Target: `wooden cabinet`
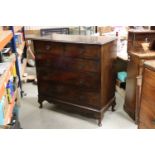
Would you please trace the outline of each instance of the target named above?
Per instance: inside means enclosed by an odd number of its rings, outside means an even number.
[[[127,50],[129,54],[132,52],[145,52],[148,50],[146,49],[145,48],[145,43],[152,43],[155,39],[155,30],[129,30],[128,33],[128,46]]]
[[[36,63],[38,83],[38,100],[41,108],[44,100],[57,104],[62,107],[78,113],[93,117],[99,119],[99,125],[101,125],[101,121],[104,113],[111,105],[114,111],[115,101],[115,82],[116,74],[114,69],[114,65],[116,58],[116,43],[115,38],[104,37],[78,36],[74,36],[53,34],[52,38],[42,37],[37,37],[33,36],[27,38],[34,40],[34,46],[36,53]]]
[[[141,95],[140,110],[139,119],[138,128],[142,129],[145,128],[150,128],[155,129],[155,60],[151,61],[146,61],[145,64],[143,74],[142,92]]]
[[[155,39],[155,31],[153,30],[129,30],[128,35],[128,48],[129,60],[128,64],[127,69],[128,76],[126,82],[126,93],[125,100],[124,109],[135,122],[138,123],[139,117],[140,95],[141,97],[141,81],[143,69],[143,65],[146,60],[148,60],[155,59],[155,51],[151,49],[151,45]]]
[[[130,53],[130,60],[129,60],[127,69],[128,75],[126,82],[126,93],[125,100],[124,109],[135,122],[138,123],[139,115],[140,98],[141,94],[141,81],[143,69],[143,65],[146,60],[148,60],[155,59],[155,52],[150,52],[152,51],[145,53],[138,53],[134,52]]]

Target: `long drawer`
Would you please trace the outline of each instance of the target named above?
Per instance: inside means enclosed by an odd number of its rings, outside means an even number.
[[[69,72],[57,70],[53,70],[47,71],[38,69],[37,72],[37,74],[39,82],[46,83],[59,83],[71,85],[82,88],[93,89],[100,89],[100,78],[99,73],[87,72],[84,73],[80,72]]]
[[[38,54],[36,57],[36,63],[39,68],[48,68],[53,69],[51,68],[58,69],[66,71],[75,71],[88,72],[86,71],[95,72],[100,72],[100,61],[98,60],[95,61],[95,60],[79,59],[80,58],[73,59],[69,57],[60,57],[44,55],[45,56]]]
[[[39,53],[58,56],[63,56],[75,58],[82,58],[95,59],[100,59],[100,54],[101,46],[97,45],[91,45],[75,44],[60,43],[54,42],[44,41],[37,42],[40,42],[34,45],[35,47],[36,53],[39,54]]]
[[[52,97],[52,98],[61,100],[67,102],[73,103],[79,105],[88,106],[93,108],[99,108],[100,106],[100,94],[99,92],[91,91],[87,91],[79,89],[75,87],[67,86],[69,85],[57,84],[50,84],[50,85],[47,83],[40,83],[39,86],[39,95],[43,95]]]

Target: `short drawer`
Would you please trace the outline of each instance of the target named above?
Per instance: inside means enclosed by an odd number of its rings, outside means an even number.
[[[68,72],[56,70],[48,71],[43,72],[43,70],[38,70],[37,72],[38,80],[43,81],[49,83],[60,83],[75,86],[79,88],[94,89],[100,89],[100,78],[99,73],[89,72],[81,73],[83,72]]]
[[[57,69],[67,71],[75,71],[88,72],[86,71],[95,72],[100,72],[100,60],[91,60],[75,58],[75,59],[68,57],[63,57],[47,56],[48,55],[43,56],[39,54],[37,55],[39,56],[36,56],[37,67],[42,68],[42,67],[44,68]]]
[[[51,85],[49,86],[48,84],[44,84],[41,86],[40,84],[39,93],[40,94],[41,94],[52,97],[55,99],[58,99],[66,102],[70,102],[70,103],[79,105],[84,106],[95,108],[99,108],[100,106],[100,94],[98,92],[86,91],[82,91],[77,88],[68,86],[66,85],[57,84]]]
[[[95,59],[99,59],[100,57],[100,55],[101,47],[96,45],[91,45],[75,44],[65,44],[64,56],[75,57],[84,58]]]
[[[64,47],[62,43],[59,43],[47,41],[34,41],[34,46],[36,54],[37,57],[37,54],[48,55],[52,55],[59,56],[63,55],[63,53]]]

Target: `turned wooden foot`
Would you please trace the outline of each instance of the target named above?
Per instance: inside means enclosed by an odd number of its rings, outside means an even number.
[[[42,103],[38,103],[40,104],[39,107],[40,109],[43,108],[43,104]]]
[[[98,122],[98,126],[101,127],[102,125],[102,119],[99,119]]]
[[[115,110],[116,102],[114,101],[111,108],[112,112],[116,111]]]
[[[43,100],[42,99],[38,99],[39,105],[40,103],[39,108],[43,108],[43,102],[42,104]]]

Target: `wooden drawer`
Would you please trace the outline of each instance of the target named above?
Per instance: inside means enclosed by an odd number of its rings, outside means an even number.
[[[100,57],[100,53],[101,47],[96,45],[91,45],[75,44],[65,44],[65,47],[64,56],[74,57],[83,58],[95,59],[99,59]]]
[[[149,69],[145,68],[145,72],[144,70],[145,74],[144,72],[145,76],[145,82],[147,82],[150,86],[154,86],[155,88],[155,79],[154,81],[155,77],[155,72],[150,71]]]
[[[36,63],[39,68],[45,67],[43,68],[48,68],[52,69],[51,68],[67,71],[74,71],[89,72],[87,71],[94,72],[99,72],[100,70],[100,61],[98,60],[94,61],[96,60],[91,60],[77,59],[73,59],[69,57],[59,57],[44,55],[45,56],[39,55],[36,58],[37,62]]]
[[[143,88],[145,91],[146,92],[142,92],[142,99],[143,99],[147,100],[149,105],[155,108],[155,84],[154,86],[149,84],[147,81],[144,81]]]
[[[41,53],[39,54],[50,56],[48,55],[61,56],[63,55],[64,48],[63,44],[59,43],[57,43],[46,41],[38,41],[38,43],[33,46],[35,46],[36,56],[36,58],[39,53]]]
[[[147,128],[155,128],[155,105],[153,106],[149,104],[149,101],[148,101],[143,98],[141,103],[140,116],[140,122],[141,122],[146,125]]]
[[[76,86],[80,88],[95,89],[100,89],[100,79],[98,73],[89,72],[85,72],[84,74],[80,72],[68,72],[56,70],[49,71],[49,72],[41,70],[38,70],[37,73],[38,78],[39,82],[54,83],[59,83],[71,85]]]
[[[58,84],[54,84],[50,85],[47,83],[43,83],[39,85],[39,94],[44,95],[45,93],[46,97],[48,95],[54,98],[54,99],[63,100],[63,101],[73,103],[79,105],[92,107],[97,108],[99,108],[100,104],[100,94],[98,92],[88,91],[82,91],[82,90],[75,87],[71,87],[66,85]]]

